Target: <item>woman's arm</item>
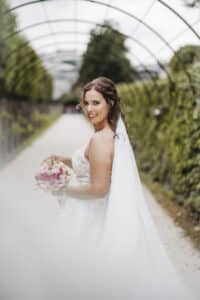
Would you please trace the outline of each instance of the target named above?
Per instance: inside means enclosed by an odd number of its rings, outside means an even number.
[[[110,187],[111,173],[112,168],[113,152],[114,144],[113,137],[100,133],[94,135],[91,140],[89,148],[90,175],[90,183],[82,185],[76,186],[66,186],[66,192],[68,195],[82,199],[86,199],[101,198],[105,196],[108,192]]]

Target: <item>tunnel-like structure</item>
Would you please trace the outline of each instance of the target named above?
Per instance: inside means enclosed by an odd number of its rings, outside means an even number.
[[[115,25],[112,29],[113,33],[118,32],[124,37],[126,46],[128,50],[127,56],[134,68],[136,75],[133,82],[121,82],[118,86],[121,97],[124,101],[124,110],[130,132],[130,136],[138,154],[138,161],[142,170],[149,172],[154,180],[160,181],[175,193],[176,197],[180,203],[188,202],[199,216],[200,209],[199,186],[200,162],[199,164],[200,138],[200,78],[200,13],[199,1],[175,0],[177,1],[151,0],[138,1],[122,0],[37,0],[33,1],[25,0],[10,0],[0,11],[0,46],[1,50],[0,59],[0,77],[1,85],[0,92],[1,98],[11,97],[29,100],[30,106],[38,99],[43,103],[52,97],[52,78],[54,83],[54,99],[69,91],[77,79],[82,62],[83,55],[87,49],[93,28],[106,29],[108,21]],[[13,130],[18,133],[24,131],[15,124]],[[8,115],[7,120],[5,124],[9,123]],[[38,74],[35,78],[34,71]],[[7,118],[4,112],[3,118]]]
[[[168,71],[167,63],[173,55],[177,56],[177,60],[181,62],[181,58],[176,51],[178,47],[176,43],[181,46],[188,44],[199,44],[200,35],[199,32],[199,17],[195,18],[197,13],[191,13],[191,9],[185,7],[185,16],[181,10],[184,5],[184,1],[173,6],[167,1],[158,0],[154,1],[146,0],[140,3],[134,3],[130,0],[123,3],[119,1],[101,1],[79,0],[70,1],[59,0],[13,1],[10,1],[10,8],[1,12],[3,22],[10,13],[14,13],[21,18],[21,22],[18,22],[18,28],[7,35],[2,36],[2,43],[7,42],[20,34],[26,37],[27,41],[21,44],[17,47],[13,47],[2,57],[2,61],[8,61],[17,52],[21,50],[29,43],[39,55],[50,52],[52,53],[50,72],[56,69],[56,53],[59,49],[66,50],[66,54],[74,52],[74,60],[79,59],[86,48],[89,37],[90,30],[96,26],[105,26],[103,22],[105,18],[118,22],[118,29],[126,38],[127,44],[130,50],[129,55],[132,62],[137,65],[138,75],[140,77],[141,71],[146,72],[150,78],[154,81],[154,76],[148,66],[153,66],[156,71],[165,75],[171,83],[174,83]],[[26,66],[17,80],[20,80],[32,66],[31,58],[27,57]],[[170,27],[166,35],[164,30],[158,30],[162,26],[167,28]],[[71,70],[67,69],[65,74],[67,82]],[[6,71],[9,78],[9,71],[16,67],[11,64],[7,71]],[[183,67],[183,70],[190,81],[190,76]],[[78,67],[74,67],[71,72],[78,71]],[[165,18],[161,20],[159,14]],[[80,53],[77,57],[77,51]],[[58,30],[55,28],[62,28]]]

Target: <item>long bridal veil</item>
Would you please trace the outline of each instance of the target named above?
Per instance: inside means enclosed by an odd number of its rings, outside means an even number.
[[[113,285],[118,288],[115,299],[135,299],[139,300],[154,299],[165,300],[169,299],[180,300],[186,300],[194,299],[190,291],[185,285],[169,259],[157,231],[147,206],[144,195],[134,155],[124,123],[121,116],[118,121],[116,132],[115,147],[110,194],[108,199],[101,245],[103,262],[102,265],[106,266],[105,277]]]

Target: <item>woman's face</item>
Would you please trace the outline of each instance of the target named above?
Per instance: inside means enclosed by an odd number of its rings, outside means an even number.
[[[85,93],[85,97],[83,101],[83,109],[86,115],[90,121],[93,125],[96,125],[103,122],[107,121],[108,114],[110,109],[110,106],[106,101],[102,94],[97,91],[93,89],[91,89]]]

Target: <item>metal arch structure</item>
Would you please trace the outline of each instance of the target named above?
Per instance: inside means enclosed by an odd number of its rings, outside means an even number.
[[[86,24],[89,24],[101,27],[106,27],[106,25],[90,21],[91,20],[73,19],[56,19],[54,20],[49,20],[33,24],[27,26],[21,29],[6,37],[4,38],[7,39],[8,39],[12,37],[17,34],[21,33],[28,29],[43,25],[44,24],[51,23],[70,22],[74,22],[74,21],[78,22],[82,22]],[[142,42],[137,39],[133,37],[120,32],[125,38],[129,39],[134,42],[138,45],[150,55],[155,61],[158,66],[165,72],[167,77],[169,81],[172,85],[174,84],[173,80],[170,76],[169,72],[168,71],[163,64],[159,61],[154,53],[150,50],[148,46],[144,45]],[[9,58],[8,57],[7,55],[5,59]],[[114,31],[117,31],[113,29],[111,29]]]
[[[87,24],[89,24],[101,27],[106,27],[106,25],[98,23],[93,22],[89,20],[75,19],[57,19],[55,20],[49,20],[41,22],[34,24],[29,25],[19,30],[18,30],[10,35],[6,36],[4,39],[6,40],[14,36],[14,35],[19,34],[25,31],[26,30],[45,24],[49,23],[72,22],[76,21],[77,22],[81,22]],[[156,62],[159,66],[165,72],[167,76],[170,80],[171,83],[172,81],[172,80],[167,70],[159,60],[158,62],[156,55],[154,55],[152,51],[145,45],[142,43],[137,39],[131,36],[129,36],[120,32],[124,37],[133,41],[143,48],[146,52],[147,51],[150,56],[154,58]],[[44,1],[48,1],[50,0],[46,0]],[[6,59],[8,58],[7,56]],[[113,31],[115,31],[114,29]]]
[[[68,32],[59,32],[55,33],[56,32],[40,36],[21,44],[10,52],[6,57],[7,60],[13,53],[14,53],[18,51],[24,47],[30,42],[47,37],[48,36],[56,35],[61,33],[63,34],[70,33]],[[134,42],[139,43],[139,47],[140,46],[145,50],[155,59],[157,64],[159,64],[160,68],[162,68],[165,72],[166,70],[159,60],[158,62],[154,54],[145,46],[140,43],[135,39],[134,38]],[[142,65],[144,70],[150,75],[150,79],[152,77],[151,73],[140,61],[140,65]],[[102,25],[94,22],[84,20],[84,23],[87,22],[90,24],[97,25],[102,27]],[[46,21],[44,22],[31,25],[33,27],[44,24],[45,24],[49,21]],[[51,44],[43,45],[38,49],[40,49],[44,47],[52,46],[55,44],[53,43],[49,43]],[[139,57],[138,59],[133,53],[129,53],[133,56],[139,61]],[[27,27],[25,28],[20,30],[20,32],[24,32],[27,28]],[[81,34],[88,35],[88,33],[78,32]],[[125,36],[129,39],[133,40],[133,38],[128,36]],[[66,19],[62,21],[70,21]],[[167,76],[169,76],[169,79],[171,79],[168,73]],[[155,81],[153,77],[153,79],[155,85]],[[72,42],[68,42],[65,44],[70,43]],[[53,22],[53,20],[50,21]],[[57,21],[56,19],[55,21]],[[59,21],[61,21],[60,19]],[[77,31],[76,33],[78,33]]]
[[[106,3],[96,0],[80,0],[78,1],[89,2],[95,4],[101,5],[117,11],[130,17],[136,20],[140,23],[142,24],[157,35],[159,38],[163,40],[163,42],[167,45],[167,41],[152,27],[148,24],[133,14],[117,6]],[[194,33],[196,37],[200,40],[200,36],[188,22],[178,13],[171,7],[165,2],[162,0],[156,0],[162,5],[171,11],[183,22],[187,25],[190,30]],[[31,1],[15,6],[8,10],[2,13],[5,14],[11,12],[25,6],[32,5],[37,3],[54,1],[56,0],[33,0],[35,1]],[[170,48],[171,46],[168,43],[168,45]]]
[[[87,2],[98,5],[104,6],[117,11],[135,20],[140,23],[146,28],[150,31],[161,40],[168,49],[170,49],[174,56],[175,54],[177,58],[180,62],[182,60],[181,59],[178,54],[177,54],[173,48],[163,36],[151,26],[133,14],[119,7],[106,3],[96,0],[81,0],[79,1]],[[15,6],[8,10],[3,13],[5,14],[14,11],[22,7],[23,7],[40,3],[55,1],[56,0],[33,0],[35,1],[31,1]],[[191,29],[188,22],[182,17],[177,13],[176,15],[180,18],[180,20],[184,22],[188,27],[191,31]],[[161,4],[169,9],[174,13],[174,10],[168,5],[164,5],[167,4],[163,1],[159,1]],[[190,74],[185,70],[183,70],[189,81],[191,86],[192,87]],[[199,40],[200,38],[200,37],[197,32],[193,29],[192,31]],[[172,81],[169,77],[169,73],[168,75],[168,79],[169,78],[171,83],[173,82]],[[167,72],[166,68],[164,72]]]
[[[32,59],[29,60],[24,63],[28,63],[22,71],[18,74],[19,76],[17,82],[17,83],[21,84],[20,83],[23,78],[24,74],[35,65],[35,62],[32,63]],[[143,68],[149,75],[149,76],[152,81],[155,88],[158,88],[157,83],[154,77],[151,73],[140,60],[135,54],[131,53],[131,54],[140,64]],[[146,93],[151,100],[151,95],[149,90],[145,83],[144,84],[144,88]],[[43,45],[39,48],[46,48],[46,47],[54,45],[53,41],[52,43],[44,45]],[[9,74],[9,72],[13,71],[13,67],[11,65],[10,67],[7,71],[7,74]],[[137,72],[137,76],[141,79],[142,79],[140,73]],[[71,42],[62,42],[58,44],[68,44]],[[18,68],[15,65],[14,70]],[[29,55],[25,56],[29,58]],[[72,71],[76,70],[75,69],[71,70]],[[45,37],[46,35],[42,36]],[[22,72],[22,77],[21,75]],[[47,35],[49,35],[48,33]],[[87,43],[86,44],[87,46]]]
[[[138,17],[131,13],[117,6],[116,6],[106,3],[96,0],[80,0],[78,1],[88,2],[99,5],[104,6],[117,11],[135,20],[140,23],[149,30],[156,36],[171,50],[173,54],[175,54],[175,50],[173,48],[168,42],[167,40],[163,38],[163,37],[160,33],[147,23],[142,20]],[[199,35],[193,28],[184,18],[163,1],[158,0],[162,5],[169,9],[174,13],[175,13],[178,18],[187,25],[190,30],[194,33],[196,37],[200,40],[200,36]],[[40,3],[55,1],[56,0],[33,0],[35,1],[30,1],[16,6],[4,12],[3,14],[7,14],[8,13],[16,10],[22,7],[24,7],[35,4]]]
[[[133,38],[124,34],[121,35],[123,35],[128,39],[132,40],[133,41],[145,50],[150,56],[154,58],[156,62],[159,66],[166,74],[171,83],[172,83],[172,79],[171,79],[169,74],[166,69],[162,64],[160,61],[158,61],[156,57],[148,47],[144,45],[136,39]],[[57,19],[59,20],[54,20],[41,22],[27,26],[24,28],[18,31],[15,34],[23,32],[31,27],[32,28],[45,24],[49,22],[53,23],[56,22],[67,22],[74,21],[74,19]],[[20,45],[11,51],[5,58],[6,59],[8,59],[9,58],[11,54],[26,46],[28,42],[26,42],[21,45]],[[105,27],[104,25],[98,23],[92,22],[88,20],[78,20],[81,22],[94,25],[96,26]],[[52,33],[51,33],[50,36],[54,34]],[[13,33],[12,37],[14,35]],[[8,36],[7,38],[9,38]],[[38,39],[37,37],[36,39]],[[53,46],[53,43],[52,44]]]
[[[28,65],[22,70],[18,74],[18,78],[17,83],[20,84],[23,78],[26,73],[30,69],[34,66],[35,66],[35,62],[32,62],[31,58],[28,62]],[[153,82],[154,85],[157,89],[156,81],[154,77],[153,78],[151,73],[148,69],[147,70],[143,64],[144,69],[148,74],[149,72],[150,77]],[[149,90],[145,83],[144,84],[144,88],[146,93],[151,100],[151,95]],[[50,45],[54,45],[53,41],[52,43],[45,45],[42,46],[42,48],[47,47]],[[61,42],[61,44],[68,44],[68,42]],[[12,65],[10,68],[10,71],[13,70]],[[141,78],[139,73],[137,73],[138,77],[140,77]],[[75,68],[71,70],[72,71],[76,70],[75,69]],[[17,69],[17,66],[15,66],[15,69]],[[29,59],[29,55],[27,55],[28,57]],[[135,55],[133,56],[137,58]],[[36,82],[38,79],[37,77]],[[33,81],[35,81],[34,79]]]
[[[162,0],[157,0],[159,3],[169,10],[184,23],[199,40],[200,40],[200,36],[196,30],[194,30],[194,29],[189,22],[186,22],[188,21],[184,18],[174,9],[165,2]]]
[[[63,63],[70,59],[65,59],[63,54],[61,53],[57,61],[56,56],[56,51],[61,49],[60,45],[68,44],[77,45],[83,45],[84,42],[77,43],[76,41],[83,40],[75,37],[78,34],[84,34],[86,33],[76,31],[74,34],[74,41],[70,43],[70,38],[67,38],[68,42],[59,43],[60,39],[58,38],[58,42],[56,45],[56,37],[60,34],[71,34],[64,32],[60,33],[56,32],[57,28],[52,26],[46,26],[45,28],[49,33],[38,36],[39,30],[35,32],[34,39],[22,39],[19,34],[30,28],[38,27],[43,24],[53,24],[54,20],[49,19],[48,12],[44,15],[45,22],[40,22],[40,24],[34,24],[27,26],[30,22],[24,23],[26,27],[17,31],[15,26],[10,30],[7,31],[7,36],[4,35],[4,40],[9,42],[5,44],[5,53],[3,50],[3,63],[11,57],[11,61],[1,66],[0,64],[0,68],[6,69],[6,76],[3,75],[2,79],[3,85],[3,91],[8,94],[10,90],[14,96],[21,96],[28,100],[30,99],[38,101],[48,100],[47,95],[51,95],[47,91],[47,87],[51,87],[51,80],[48,74],[49,73],[57,80],[61,80],[64,85],[60,87],[59,94],[72,85],[76,78],[77,71],[76,73],[72,67],[64,69],[62,64]],[[120,27],[119,33],[122,29],[125,34],[121,33],[129,42],[130,47],[129,56],[134,58],[133,65],[138,62],[140,69],[137,69],[137,80],[149,78],[146,80],[142,81],[142,84],[123,84],[123,89],[126,94],[130,109],[131,111],[134,105],[131,99],[133,98],[140,99],[144,105],[142,106],[138,104],[138,111],[144,112],[144,116],[150,115],[154,117],[151,109],[158,105],[161,110],[161,114],[166,112],[164,108],[168,109],[167,104],[165,108],[165,99],[162,92],[162,80],[158,81],[151,73],[151,72],[142,62],[141,56],[148,54],[147,61],[151,62],[158,72],[162,70],[165,72],[164,77],[164,84],[166,84],[164,91],[166,93],[172,104],[172,109],[176,109],[177,103],[177,99],[175,95],[179,92],[177,78],[172,77],[164,63],[162,63],[161,55],[156,51],[160,46],[169,49],[166,53],[171,57],[171,53],[176,56],[178,61],[182,62],[182,59],[177,54],[175,50],[174,44],[169,38],[165,39],[165,34],[161,35],[158,29],[154,29],[148,19],[149,24],[142,18],[142,19],[130,13],[132,10],[130,6],[130,12],[114,5],[103,3],[103,0],[78,0],[81,2],[90,3],[90,6],[97,5],[107,6],[108,8],[119,12],[125,16],[128,22],[127,28]],[[197,31],[188,22],[172,8],[167,4],[167,0],[155,0],[177,17],[185,24],[184,28],[189,30],[199,41],[200,37]],[[46,60],[47,66],[44,61],[36,55],[36,59],[34,52],[41,53],[40,50],[44,49],[50,46],[50,45],[55,46],[55,60],[51,59]],[[142,23],[142,29],[146,28],[147,40],[143,39],[138,35],[128,30],[128,26],[136,23],[132,19],[137,21],[136,25],[140,26]],[[16,11],[18,8],[37,3],[52,2],[56,0],[40,0],[34,1],[26,0],[26,3],[17,7],[11,8],[8,12]],[[185,68],[184,71],[188,79],[184,78],[187,82],[187,86],[195,95],[195,88],[192,83],[190,76]],[[71,52],[67,53],[74,62],[75,69],[79,66],[79,57]],[[72,27],[77,29],[79,28],[77,24],[80,20],[76,19],[79,15],[76,12],[77,7],[75,5],[74,16],[75,18],[70,20],[75,23]],[[90,18],[90,24],[103,27],[105,25],[92,22]],[[45,37],[50,37],[51,43],[43,45],[46,42]],[[27,51],[19,51],[28,44],[31,46],[27,48]],[[153,47],[151,40],[155,41],[157,47]],[[17,63],[21,54],[22,58],[21,64]],[[140,70],[144,70],[146,76],[139,72]],[[68,85],[65,86],[64,77],[66,81],[69,80]],[[64,48],[70,51],[71,47],[69,46]],[[65,29],[70,29],[71,27],[67,25]],[[8,39],[16,35],[17,38]],[[56,72],[51,72],[51,68],[52,70],[55,68]],[[2,39],[2,45],[4,46],[3,37]],[[31,43],[35,41],[39,42],[33,44]],[[112,2],[107,0],[109,4]],[[42,8],[46,8],[45,4]],[[19,55],[15,55],[18,51]],[[55,65],[58,61],[59,65]],[[63,69],[63,73],[61,73],[61,69]],[[28,89],[28,85],[30,86],[30,90]],[[63,79],[58,77],[63,76]],[[60,20],[56,22],[63,22]],[[79,47],[81,48],[83,54],[83,48]],[[68,73],[73,72],[71,75]],[[4,23],[4,17],[2,21]],[[126,34],[130,32],[130,35]],[[149,34],[150,40],[148,37]],[[12,69],[13,75],[11,72]],[[31,83],[32,80],[33,86]]]
[[[156,36],[172,53],[176,55],[178,60],[180,60],[179,56],[175,53],[175,51],[168,41],[157,31],[151,26],[150,25],[131,13],[117,6],[102,2],[98,0],[80,0],[80,1],[103,6],[107,7],[110,9],[115,10],[135,20],[141,24]],[[172,79],[170,77],[166,68],[161,64],[157,58],[146,45],[144,45],[138,40],[131,36],[131,37],[124,34],[125,37],[129,38],[133,41],[140,45],[140,46],[148,52],[150,52],[151,56],[154,57],[155,60],[159,66],[161,68],[165,71],[170,82],[173,83]],[[199,35],[189,23],[179,14],[172,8],[163,1],[162,0],[158,0],[159,3],[174,13],[192,32],[198,39],[200,39]],[[35,1],[31,1],[15,6],[8,10],[3,12],[4,16],[5,15],[10,12],[16,11],[16,10],[26,6],[33,5],[37,3],[52,2],[56,0],[33,0]],[[4,38],[6,39],[16,34],[21,32],[21,30],[20,30],[18,31],[17,31],[11,35]],[[184,71],[188,78],[191,84],[191,80],[189,75],[185,69]],[[32,27],[32,25],[26,27],[27,29]],[[73,21],[78,21],[77,19]],[[51,20],[48,21],[51,22]]]
[[[120,32],[124,37],[131,40],[141,47],[142,48],[150,55],[154,58],[157,64],[167,73],[165,66],[163,66],[161,62],[160,62],[152,51],[145,45],[138,40],[130,36],[124,34]],[[41,22],[34,24],[31,25],[31,29],[32,28],[49,23],[49,22],[53,23],[62,22],[66,22],[75,21],[72,19],[58,19],[54,20]],[[24,47],[27,45],[28,41],[17,47],[10,52],[6,56],[4,59],[8,59],[10,56],[12,54],[20,49],[24,46]],[[93,22],[86,20],[81,20],[80,18],[79,22],[90,24],[101,27],[105,27],[104,25]],[[30,28],[30,26],[28,26],[21,29],[14,34],[16,34],[21,33]],[[49,34],[51,36],[52,34],[53,33]],[[12,37],[14,35],[13,33]],[[33,38],[32,42],[34,40]],[[114,29],[113,31],[115,31]]]

